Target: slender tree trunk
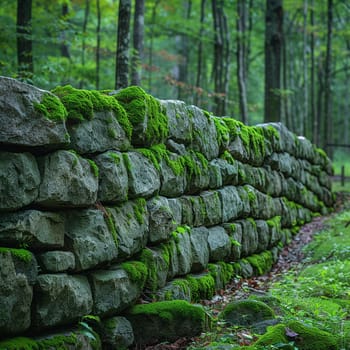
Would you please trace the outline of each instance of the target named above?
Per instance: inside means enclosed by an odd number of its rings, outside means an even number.
[[[327,46],[326,50],[325,73],[325,86],[324,113],[325,117],[324,121],[325,137],[324,136],[325,144],[327,150],[327,144],[331,143],[333,135],[332,134],[332,107],[331,84],[332,86],[331,75],[332,57],[331,53],[332,47],[333,13],[333,0],[328,0],[327,19]],[[328,153],[331,157],[331,147]]]
[[[186,90],[188,82],[188,76],[189,54],[190,48],[189,43],[189,39],[186,33],[179,36],[179,52],[180,60],[178,68],[179,68],[179,75],[178,79],[181,84],[178,85],[178,99],[184,99],[187,97]],[[185,0],[183,4],[186,13],[185,17],[188,23],[191,16],[192,0]]]
[[[308,46],[307,25],[308,5],[308,1],[304,0],[303,13],[303,71],[304,89],[303,94],[304,94],[303,98],[304,102],[303,107],[304,111],[303,116],[303,121],[302,125],[303,125],[302,135],[310,137],[310,128],[308,108],[308,63],[307,56]]]
[[[315,36],[314,27],[315,23],[314,18],[314,0],[311,0],[310,22],[312,29],[310,45],[311,65],[311,73],[310,71],[311,76],[310,87],[311,87],[310,96],[311,111],[312,129],[313,133],[312,134],[312,141],[317,144],[318,139],[319,129],[318,122],[316,114],[315,97]]]
[[[317,75],[318,81],[317,102],[316,120],[317,128],[315,143],[321,147],[324,147],[325,143],[323,139],[321,143],[321,135],[323,135],[324,134],[322,122],[323,111],[322,109],[324,90],[324,59],[321,53],[318,59],[318,70]]]
[[[19,78],[32,79],[34,70],[33,65],[32,37],[32,0],[18,0],[17,3],[17,48],[18,72]]]
[[[151,25],[150,36],[150,46],[148,60],[148,87],[149,93],[152,93],[152,80],[153,60],[153,51],[154,35],[155,19],[156,21],[157,8],[160,2],[160,0],[156,0],[152,9]]]
[[[135,0],[134,22],[133,27],[133,51],[132,62],[131,69],[132,67],[131,77],[131,85],[141,85],[141,76],[143,56],[144,36],[144,20],[145,4],[145,0]]]
[[[197,90],[195,94],[194,104],[199,106],[201,98],[201,94],[200,90],[202,85],[202,77],[203,55],[203,43],[202,38],[204,31],[205,8],[206,1],[207,0],[201,0],[200,24],[198,47],[197,62],[196,88]]]
[[[116,71],[115,88],[118,89],[128,87],[129,53],[130,29],[131,3],[131,0],[119,0],[118,22],[117,41],[116,66]]]
[[[68,43],[67,45],[67,38],[66,31],[64,30],[62,30],[61,35],[61,44],[60,46],[61,56],[69,59],[70,61],[71,59]],[[62,6],[62,19],[63,21],[67,21],[67,18],[69,14],[69,8],[67,3],[63,3]]]
[[[223,10],[222,12],[223,28],[224,48],[224,52],[223,75],[223,88],[224,96],[222,110],[222,114],[223,116],[227,114],[228,107],[229,101],[229,92],[230,70],[230,32],[228,26],[227,16],[225,14]]]
[[[247,93],[246,92],[246,76],[245,72],[247,63],[246,62],[247,59],[246,54],[245,33],[246,35],[246,8],[244,0],[237,0],[237,21],[236,19],[237,35],[236,39],[237,45],[237,51],[236,49],[237,57],[237,78],[239,98],[239,104],[241,120],[246,124],[248,123]]]
[[[98,90],[100,87],[100,56],[101,36],[101,15],[100,0],[96,0],[96,11],[97,17],[96,36],[96,89]]]
[[[264,118],[265,122],[272,121],[279,121],[281,117],[281,96],[280,91],[281,85],[280,76],[281,58],[283,38],[283,13],[282,0],[266,0],[267,7],[266,8],[266,21],[265,44],[265,107]]]
[[[86,0],[85,3],[85,7],[83,24],[82,37],[82,46],[81,59],[82,67],[86,66],[85,65],[85,60],[86,42],[87,30],[87,26],[90,10],[90,0]],[[82,78],[79,83],[79,88],[82,89],[84,85],[84,81]]]

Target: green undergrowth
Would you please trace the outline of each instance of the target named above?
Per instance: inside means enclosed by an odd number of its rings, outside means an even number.
[[[252,350],[267,349],[316,350],[345,350],[350,349],[350,258],[349,249],[350,241],[350,209],[334,215],[326,221],[324,229],[316,234],[313,241],[305,247],[306,258],[296,267],[280,276],[275,282],[270,283],[268,292],[263,296],[251,294],[250,298],[264,302],[275,311],[277,320],[275,325],[270,325],[262,332],[258,333],[254,327],[244,327],[236,325],[230,325],[216,321],[215,332],[205,334],[195,343],[191,345],[188,349],[248,349]]]

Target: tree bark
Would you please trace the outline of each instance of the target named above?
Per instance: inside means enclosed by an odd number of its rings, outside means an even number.
[[[115,87],[117,89],[128,87],[129,56],[130,27],[131,5],[131,0],[120,0],[119,3],[118,19],[117,42],[116,64],[116,68]]]
[[[16,29],[17,33],[17,49],[18,71],[19,78],[32,79],[34,70],[33,63],[32,38],[32,0],[17,0],[17,25]]]
[[[64,30],[62,30],[61,35],[61,44],[60,46],[61,56],[69,59],[70,61],[71,59],[69,48],[69,44],[68,46],[67,41],[66,31]],[[67,3],[63,3],[62,6],[62,20],[65,21],[66,21],[69,14],[69,8]]]
[[[309,121],[310,121],[309,117],[308,108],[308,63],[307,56],[308,44],[307,27],[308,5],[308,1],[304,0],[303,13],[303,78],[304,82],[303,91],[303,118],[302,125],[303,127],[302,134],[309,138],[311,134],[309,125],[310,125]]]
[[[100,0],[96,0],[96,12],[97,16],[96,35],[96,78],[95,76],[96,82],[96,89],[98,90],[100,87],[100,78],[99,74],[100,70],[100,56],[101,36],[101,15]]]
[[[310,24],[313,29],[312,30],[310,44],[311,67],[310,70],[311,79],[310,84],[310,98],[311,110],[312,130],[313,132],[312,137],[312,141],[316,144],[318,139],[319,129],[318,122],[316,114],[315,97],[315,36],[314,27],[315,23],[314,18],[314,0],[311,0]]]
[[[202,84],[202,77],[203,55],[203,43],[202,38],[204,31],[205,8],[206,1],[207,0],[201,0],[200,22],[199,39],[198,45],[197,64],[196,85],[196,90],[197,90],[195,94],[194,104],[196,105],[200,104],[201,90],[200,91]]]
[[[327,151],[327,144],[331,143],[332,139],[332,104],[331,87],[332,83],[331,78],[332,54],[331,56],[332,44],[333,18],[333,0],[328,0],[327,13],[327,46],[326,50],[325,71],[325,85],[324,108],[324,126],[325,138],[324,136],[325,144],[325,148]],[[328,153],[331,157],[331,148]]]
[[[141,81],[142,63],[143,57],[144,35],[144,20],[145,4],[145,0],[136,0],[135,3],[134,19],[133,28],[133,52],[131,70],[132,68],[131,77],[131,85],[141,85]]]
[[[264,118],[265,122],[274,121],[280,121],[281,115],[281,96],[280,92],[281,84],[280,79],[282,46],[283,42],[283,13],[282,0],[266,0],[266,20],[265,43],[265,105]]]
[[[237,44],[237,78],[239,98],[239,102],[240,116],[243,123],[247,124],[248,122],[247,94],[246,91],[246,76],[247,58],[246,56],[247,50],[245,41],[246,37],[246,16],[247,18],[245,2],[244,0],[237,0],[237,18],[236,22],[237,32],[236,40]]]
[[[83,68],[85,65],[85,60],[86,42],[87,30],[87,26],[90,10],[90,0],[86,0],[85,3],[85,7],[83,24],[82,37],[82,43],[81,62]],[[79,87],[81,90],[84,86],[84,81],[82,78],[79,83]]]

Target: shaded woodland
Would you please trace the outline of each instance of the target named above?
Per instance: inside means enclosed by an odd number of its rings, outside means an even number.
[[[116,89],[130,85],[140,85],[149,93],[163,99],[180,99],[197,105],[219,116],[227,115],[250,125],[266,121],[281,121],[294,132],[305,136],[330,153],[335,149],[332,145],[346,145],[349,139],[350,29],[348,25],[350,18],[350,4],[344,0],[176,0],[77,0],[69,1],[1,0],[0,15],[1,31],[0,74],[17,78],[45,89],[51,89],[58,85],[70,84],[75,87],[87,89]]]

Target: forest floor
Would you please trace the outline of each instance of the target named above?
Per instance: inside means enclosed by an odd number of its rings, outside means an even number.
[[[194,338],[182,338],[173,343],[163,343],[148,347],[147,350],[168,350],[191,349],[228,349],[225,345],[234,348],[253,344],[259,337],[252,330],[246,327],[232,327],[221,321],[218,316],[228,303],[258,296],[271,296],[279,300],[283,309],[283,319],[298,320],[334,334],[344,333],[344,325],[350,329],[350,222],[350,192],[338,193],[334,212],[328,216],[316,217],[309,223],[303,226],[298,233],[288,245],[283,248],[276,263],[271,271],[265,275],[246,279],[236,279],[223,290],[218,291],[212,299],[201,302],[214,320],[214,326],[212,330]],[[350,345],[339,344],[338,349],[350,349]],[[343,336],[341,342],[350,341]],[[276,347],[267,347],[271,349]]]

